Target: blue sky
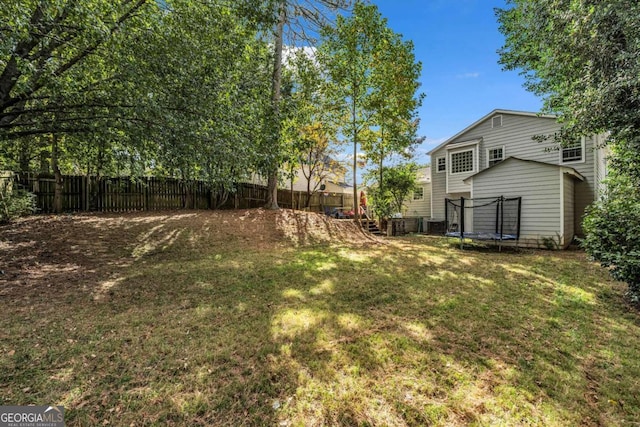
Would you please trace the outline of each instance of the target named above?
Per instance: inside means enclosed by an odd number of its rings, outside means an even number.
[[[504,38],[499,31],[494,12],[495,7],[505,8],[505,2],[498,0],[370,0],[388,20],[388,26],[407,40],[413,40],[416,59],[422,62],[421,91],[427,94],[419,113],[421,121],[419,135],[428,138],[416,151],[416,161],[423,164],[430,160],[426,153],[440,143],[495,109],[507,109],[537,112],[542,108],[542,101],[522,88],[524,80],[517,72],[503,71],[498,63],[497,51],[503,44]]]

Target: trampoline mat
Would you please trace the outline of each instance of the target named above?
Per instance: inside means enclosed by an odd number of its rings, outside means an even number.
[[[513,234],[488,233],[486,232],[463,232],[463,238],[474,240],[518,240],[518,236]],[[445,236],[451,237],[455,237],[460,238],[460,232],[447,232]]]

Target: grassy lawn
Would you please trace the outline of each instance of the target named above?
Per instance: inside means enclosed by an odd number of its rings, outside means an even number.
[[[231,240],[226,245],[210,244],[194,231],[181,230],[153,243],[141,238],[129,246],[104,248],[130,261],[106,267],[99,281],[83,280],[80,271],[74,291],[55,292],[46,288],[5,302],[0,313],[0,404],[64,404],[68,426],[222,425],[636,425],[640,417],[640,324],[638,314],[623,303],[624,285],[610,281],[606,273],[579,252],[460,250],[445,239],[422,237],[394,239],[385,244],[355,245],[259,245]]]

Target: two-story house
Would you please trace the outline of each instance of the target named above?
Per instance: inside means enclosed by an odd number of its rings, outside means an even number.
[[[415,217],[430,218],[431,214],[431,169],[429,165],[418,169],[416,176],[416,181],[415,188],[408,197],[403,208],[403,215],[406,217]]]
[[[445,220],[445,199],[503,197],[521,197],[520,235],[519,246],[547,246],[550,239],[559,247],[567,247],[575,237],[582,234],[581,222],[586,207],[598,197],[605,172],[605,153],[600,147],[604,139],[603,135],[583,138],[570,147],[560,148],[550,143],[539,143],[532,138],[537,135],[552,135],[561,128],[555,116],[507,110],[494,110],[441,144],[429,153],[432,161],[431,198],[431,216],[435,219]],[[465,216],[465,230],[473,231],[474,215]]]
[[[290,172],[288,164],[283,165],[282,170],[284,174],[293,173],[293,184],[291,179],[286,179],[280,180],[278,184],[280,189],[304,192],[310,191],[312,193],[319,192],[337,194],[352,194],[353,187],[345,182],[346,168],[334,159],[326,157],[322,164],[313,165],[313,170],[310,169],[310,165],[306,164],[296,166],[294,170]],[[267,186],[267,178],[253,172],[247,183]]]

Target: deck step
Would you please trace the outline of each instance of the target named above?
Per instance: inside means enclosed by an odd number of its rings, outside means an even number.
[[[378,227],[375,221],[366,219],[362,220],[361,221],[362,227],[367,231],[372,234],[377,235],[382,235],[381,231]]]

